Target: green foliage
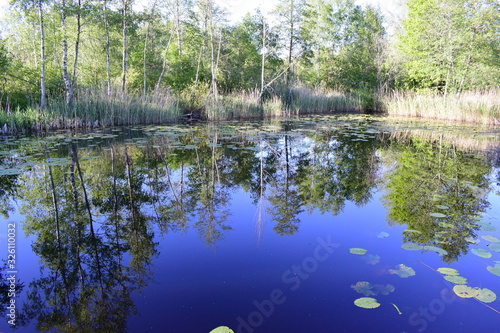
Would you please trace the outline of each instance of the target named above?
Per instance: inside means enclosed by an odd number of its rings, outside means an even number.
[[[500,6],[497,1],[481,0],[446,0],[442,1],[432,0],[411,0],[407,2],[408,12],[408,18],[403,22],[404,32],[400,37],[398,46],[400,50],[406,57],[404,65],[408,77],[406,86],[427,89],[443,92],[459,91],[472,88],[497,86],[500,82],[500,69],[498,65],[500,58],[500,42],[498,38],[498,21],[500,17]]]

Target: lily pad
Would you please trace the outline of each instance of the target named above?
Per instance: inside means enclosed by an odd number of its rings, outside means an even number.
[[[500,252],[500,244],[495,243],[491,243],[487,245],[489,249],[496,252]]]
[[[497,228],[490,223],[485,223],[487,224],[482,225],[481,230],[488,232],[496,232],[497,230]]]
[[[384,238],[389,237],[389,233],[385,232],[381,232],[376,236],[379,238]]]
[[[410,267],[407,266],[403,264],[399,264],[397,267],[397,269],[389,269],[389,273],[392,274],[396,274],[402,278],[407,278],[416,274],[414,270]]]
[[[410,233],[414,233],[421,234],[421,231],[412,229],[406,229],[402,232]]]
[[[374,265],[380,262],[380,256],[376,255],[368,254],[367,255],[362,257],[363,260],[368,264]]]
[[[367,253],[367,250],[362,248],[350,248],[349,251],[350,253],[358,255],[363,255]]]
[[[478,294],[479,296],[479,291],[477,288],[473,288],[465,285],[455,285],[453,288],[453,290],[457,296],[464,298],[472,298],[477,296]]]
[[[432,217],[441,218],[447,217],[445,216],[448,216],[442,213],[439,213],[436,212],[428,214]]]
[[[444,205],[437,205],[436,208],[442,209],[446,210],[450,208],[449,207]]]
[[[379,304],[376,299],[368,297],[363,297],[355,300],[354,303],[357,306],[362,308],[371,309],[376,308],[380,306],[380,302]]]
[[[444,276],[444,279],[450,282],[458,285],[462,285],[467,283],[467,279],[463,277],[454,275],[448,275]]]
[[[489,272],[498,276],[500,276],[500,266],[498,265],[493,266],[495,267],[492,266],[488,266],[487,269]]]
[[[495,243],[500,243],[500,240],[496,237],[489,235],[485,235],[481,236],[484,240]]]
[[[216,328],[209,332],[212,333],[233,333],[235,332],[228,327],[226,326],[221,326]]]
[[[395,290],[395,288],[394,286],[390,284],[385,285],[379,284],[377,284],[373,286],[373,290],[377,296],[379,294],[383,295],[387,295]]]
[[[421,250],[423,247],[420,245],[413,243],[405,243],[401,245],[401,248],[407,250]]]
[[[468,243],[475,244],[479,244],[480,240],[479,239],[475,239],[468,237],[470,238],[465,238],[465,239]]]
[[[359,281],[361,282],[357,282],[356,285],[351,285],[351,289],[352,288],[357,292],[362,294],[366,296],[375,295],[377,294],[375,292],[371,290],[373,287],[369,282],[365,281]]]
[[[455,269],[447,267],[440,267],[442,268],[438,268],[437,271],[443,274],[448,275],[456,276],[459,275],[459,272]]]
[[[429,251],[433,251],[436,252],[441,255],[447,255],[448,253],[447,251],[441,248],[434,246],[424,246],[423,248]]]
[[[482,249],[472,249],[471,252],[478,256],[485,258],[490,258],[492,257],[492,253],[486,250]]]
[[[496,300],[496,294],[492,291],[486,288],[482,288],[481,290],[480,288],[478,295],[474,297],[482,302],[486,303],[490,303]]]

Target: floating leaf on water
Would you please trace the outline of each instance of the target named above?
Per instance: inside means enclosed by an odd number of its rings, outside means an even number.
[[[482,249],[472,249],[471,252],[480,257],[486,258],[490,258],[492,257],[492,253],[486,250]]]
[[[395,288],[393,285],[389,284],[385,285],[377,284],[372,286],[373,290],[375,293],[375,295],[381,294],[382,295],[387,295],[395,290]]]
[[[437,271],[443,274],[448,275],[456,276],[459,275],[459,272],[455,269],[447,267],[440,267],[442,268],[438,268]]]
[[[423,248],[429,251],[433,251],[436,252],[441,255],[447,255],[448,253],[447,251],[441,248],[434,246],[424,246]]]
[[[500,240],[497,238],[493,236],[489,235],[485,235],[481,236],[483,239],[488,241],[496,243],[500,243]]]
[[[362,248],[350,248],[349,251],[350,253],[358,255],[363,255],[367,253],[367,250]]]
[[[468,238],[464,239],[469,243],[474,244],[479,244],[480,240],[478,239]]]
[[[453,224],[445,222],[441,222],[438,224],[444,228],[453,228],[454,226]]]
[[[411,233],[416,233],[420,234],[422,232],[418,230],[408,229],[406,229],[402,232]]]
[[[482,302],[486,303],[490,303],[496,300],[496,294],[492,291],[486,288],[481,288],[483,289],[479,289],[479,292],[477,296],[475,296],[475,298]]]
[[[487,245],[489,249],[496,252],[500,252],[500,244],[495,243],[491,243]]]
[[[379,238],[384,238],[389,237],[389,233],[385,232],[381,232],[376,236]]]
[[[403,264],[399,264],[397,267],[397,269],[389,269],[389,273],[392,274],[396,274],[402,278],[407,278],[416,274],[414,270],[410,267],[407,266]]]
[[[497,228],[490,223],[486,223],[488,224],[484,224],[481,228],[481,230],[488,232],[496,232],[497,230]]]
[[[375,295],[377,294],[370,289],[373,287],[369,282],[365,281],[359,281],[361,282],[357,282],[356,285],[351,285],[351,289],[352,288],[357,292],[366,296]]]
[[[479,294],[479,290],[477,288],[473,288],[465,285],[455,285],[453,288],[453,290],[457,296],[464,298],[471,298],[475,297]]]
[[[495,275],[500,276],[500,266],[498,265],[493,266],[495,267],[492,266],[488,266],[487,269],[489,272]]]
[[[354,303],[357,306],[362,308],[371,309],[376,308],[380,306],[380,302],[379,304],[376,299],[368,297],[363,297],[355,300]]]
[[[402,248],[406,250],[420,250],[424,248],[420,245],[413,243],[405,243],[401,245],[401,249]]]
[[[226,326],[221,326],[216,328],[209,332],[212,333],[233,333],[235,332],[228,327]]]
[[[440,213],[434,212],[436,213],[431,213],[429,214],[431,217],[442,218],[446,217],[447,215]]]
[[[374,265],[380,262],[380,256],[376,255],[368,254],[367,255],[362,257],[363,260],[368,264]]]
[[[443,277],[445,278],[444,279],[455,284],[465,284],[467,283],[467,279],[463,277],[455,275],[447,275]]]
[[[437,205],[436,208],[442,209],[446,210],[450,208],[449,207],[444,205]]]

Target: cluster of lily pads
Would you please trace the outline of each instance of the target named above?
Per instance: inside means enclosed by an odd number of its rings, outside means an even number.
[[[395,287],[390,284],[382,285],[384,284],[372,284],[367,281],[361,281],[351,286],[357,292],[366,296],[388,295],[394,291]],[[368,250],[361,248],[349,248],[349,253],[363,256],[366,262],[373,265],[380,261],[380,256],[377,255],[367,254]],[[393,269],[389,269],[389,274],[395,274],[402,278],[407,278],[416,274],[412,268],[400,263]],[[379,307],[381,304],[375,298],[369,297],[362,297],[355,300],[354,304],[359,307],[369,309],[373,309]],[[387,232],[382,232],[377,235],[378,238],[384,238],[389,236]],[[394,304],[392,304],[400,315],[401,313],[398,307]]]
[[[474,298],[482,302],[486,303],[490,303],[496,300],[496,294],[492,291],[486,288],[471,287],[466,285],[467,283],[467,279],[463,277],[459,276],[459,272],[455,269],[447,267],[443,267],[436,270],[444,275],[444,279],[455,284],[453,290],[457,296],[464,298]]]

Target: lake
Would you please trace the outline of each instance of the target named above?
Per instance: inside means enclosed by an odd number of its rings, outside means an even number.
[[[267,332],[500,332],[500,151],[500,129],[354,115],[322,116],[292,119],[245,122],[204,123],[98,129],[84,133],[62,131],[34,137],[3,137],[0,146],[0,211],[3,221],[0,232],[3,318],[0,322],[0,331],[39,332],[209,332],[219,326],[227,326],[238,333]]]

